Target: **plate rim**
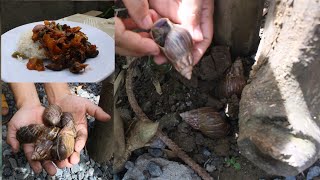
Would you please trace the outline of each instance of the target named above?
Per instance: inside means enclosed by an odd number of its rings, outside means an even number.
[[[111,61],[110,65],[112,66],[109,73],[105,73],[105,75],[100,77],[95,78],[95,80],[89,81],[93,83],[98,82],[100,82],[104,80],[114,73],[115,69],[115,42],[113,38],[107,33],[101,30],[96,27],[86,24],[79,22],[70,21],[61,19],[58,20],[48,20],[50,21],[54,21],[60,23],[62,22],[68,25],[68,23],[77,24],[76,26],[79,26],[83,29],[81,26],[85,26],[91,29],[95,29],[95,31],[98,31],[104,34],[106,38],[112,42],[111,45],[111,49],[113,50],[114,54],[110,59],[111,59]],[[11,32],[12,31],[18,28],[23,28],[21,27],[30,25],[29,26],[33,24],[43,24],[44,21],[36,21],[38,22],[33,22],[21,25],[10,30],[6,32],[1,35],[1,43],[2,41],[4,36],[5,36]],[[81,81],[81,75],[79,75],[79,80],[73,81],[67,80],[69,81],[55,81],[50,79],[46,81],[38,81],[36,80],[31,82],[42,82],[46,83],[55,82],[88,82],[87,80],[85,81]],[[11,81],[4,77],[2,75],[3,72],[1,72],[1,80],[5,82],[28,82],[26,81]],[[1,57],[2,55],[2,49],[4,48],[1,48]],[[1,66],[1,70],[3,68],[2,64]],[[1,60],[2,63],[2,58],[0,58]],[[71,27],[75,27],[75,26],[71,26]],[[86,35],[88,34],[86,33],[85,33]],[[107,65],[109,65],[108,62]]]

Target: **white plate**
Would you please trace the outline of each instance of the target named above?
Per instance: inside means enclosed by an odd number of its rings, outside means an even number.
[[[23,62],[19,61],[11,56],[16,50],[21,33],[28,31],[32,31],[33,27],[38,24],[43,24],[43,22],[32,23],[20,26],[7,32],[1,36],[1,77],[3,81],[8,82],[97,82],[101,81],[113,73],[115,64],[115,59],[114,40],[106,33],[94,27],[79,23],[67,21],[60,21],[60,20],[55,23],[66,24],[72,27],[79,26],[83,29],[80,30],[87,35],[89,42],[96,45],[100,55],[94,58],[87,59],[85,63],[89,65],[82,74],[73,74],[67,69],[60,71],[54,71],[47,69],[43,71],[28,70],[26,66],[28,60],[24,60]]]

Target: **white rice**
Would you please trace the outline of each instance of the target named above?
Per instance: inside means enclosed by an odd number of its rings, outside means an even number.
[[[29,58],[33,57],[39,59],[44,59],[46,58],[45,54],[45,50],[43,48],[39,50],[40,44],[39,42],[33,42],[32,37],[33,33],[31,30],[24,33],[22,33],[18,42],[17,52],[18,50],[18,52],[23,54]]]

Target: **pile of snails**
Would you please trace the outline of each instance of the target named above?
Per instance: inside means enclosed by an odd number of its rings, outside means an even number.
[[[211,138],[220,138],[226,136],[230,130],[230,126],[226,120],[224,115],[215,109],[211,107],[205,107],[196,109],[179,114],[185,122],[195,129],[201,131],[205,135]],[[215,90],[215,95],[222,98],[229,98],[233,95],[240,97],[243,89],[246,84],[246,80],[244,75],[244,71],[242,62],[240,58],[235,60],[235,61],[227,72],[225,78],[221,80]]]
[[[21,127],[17,132],[17,139],[21,144],[26,143],[35,143],[35,147],[32,156],[32,160],[63,160],[68,158],[74,151],[74,147],[76,135],[76,131],[72,114],[68,112],[62,112],[61,108],[57,105],[51,105],[46,108],[44,112],[43,117],[44,124],[29,124],[31,125]]]

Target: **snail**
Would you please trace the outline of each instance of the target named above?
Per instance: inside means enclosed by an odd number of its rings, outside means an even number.
[[[173,24],[168,18],[162,18],[156,21],[151,29],[150,33],[152,38],[158,45],[162,51],[169,60],[180,74],[186,78],[190,80],[191,78],[193,66],[193,55],[192,57],[193,42],[192,38],[189,32],[185,29],[176,24]]]
[[[34,160],[63,160],[69,157],[74,151],[74,147],[76,135],[76,131],[72,114],[67,112],[63,112],[59,106],[55,105],[51,105],[45,109],[43,116],[43,120],[46,125],[40,124],[33,124],[26,126],[21,127],[17,132],[17,140],[21,143],[35,143],[35,147],[31,159]]]
[[[246,84],[246,80],[244,74],[243,64],[240,58],[237,58],[227,73],[225,77],[219,84],[215,90],[216,96],[218,97],[222,97],[229,98],[234,94],[235,94],[239,97],[240,97],[243,89]]]
[[[184,121],[188,123],[189,125],[195,129],[200,131],[207,136],[211,138],[218,138],[226,136],[229,132],[230,130],[230,126],[227,122],[221,115],[221,114],[211,107],[201,107],[203,108],[196,109],[189,111],[181,113],[180,115]]]
[[[50,125],[56,126],[60,121],[61,115],[62,115],[62,111],[60,107],[57,105],[53,105],[55,104],[51,105],[50,104],[49,108],[46,108],[44,112],[43,117],[44,121]]]
[[[61,120],[61,126],[63,127],[58,135],[52,148],[51,153],[52,157],[57,157],[58,160],[62,160],[67,158],[73,153],[74,149],[75,140],[76,134],[76,130],[74,125],[73,118],[71,113],[63,113]]]

